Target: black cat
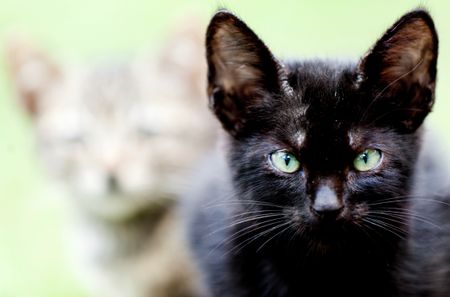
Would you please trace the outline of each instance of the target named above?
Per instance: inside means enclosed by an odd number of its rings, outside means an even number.
[[[450,296],[450,237],[449,176],[443,169],[442,155],[422,149],[423,138],[421,125],[433,106],[435,88],[438,39],[431,16],[422,9],[406,14],[390,28],[359,63],[341,63],[326,61],[298,61],[283,63],[276,60],[261,40],[237,17],[226,11],[220,11],[212,19],[207,32],[207,57],[210,106],[226,131],[226,161],[214,156],[204,167],[204,171],[198,179],[200,186],[191,194],[197,198],[189,226],[190,239],[207,287],[214,297],[283,297],[294,296],[317,297]]]

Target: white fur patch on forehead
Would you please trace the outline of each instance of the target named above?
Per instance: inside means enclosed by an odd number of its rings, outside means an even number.
[[[300,147],[303,145],[303,144],[306,136],[304,131],[300,131],[300,130],[295,133],[294,138],[295,144],[299,145],[297,146]]]
[[[347,134],[349,142],[349,144],[352,148],[355,144],[355,135],[353,131],[349,131]]]

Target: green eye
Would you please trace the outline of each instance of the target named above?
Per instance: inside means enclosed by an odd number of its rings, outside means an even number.
[[[300,168],[300,163],[293,154],[283,150],[273,152],[270,156],[270,159],[272,166],[281,171],[287,173],[292,173],[296,171]]]
[[[367,171],[375,168],[380,164],[382,155],[380,150],[373,149],[366,149],[356,157],[353,163],[355,168],[359,171]]]

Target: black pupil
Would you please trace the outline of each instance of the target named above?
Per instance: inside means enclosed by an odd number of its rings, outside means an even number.
[[[287,166],[289,165],[291,158],[291,156],[287,154],[286,153],[283,157],[286,167]]]
[[[366,164],[368,160],[368,153],[365,152],[364,154],[363,152],[362,159]]]

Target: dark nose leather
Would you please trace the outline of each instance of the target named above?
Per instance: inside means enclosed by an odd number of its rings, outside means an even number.
[[[323,217],[336,217],[342,212],[343,206],[341,199],[337,196],[336,192],[332,190],[329,186],[323,185],[318,188],[315,196],[311,206],[312,211],[317,215]]]
[[[109,191],[112,192],[117,192],[119,189],[119,183],[117,177],[113,174],[109,174],[107,178],[107,186]]]

